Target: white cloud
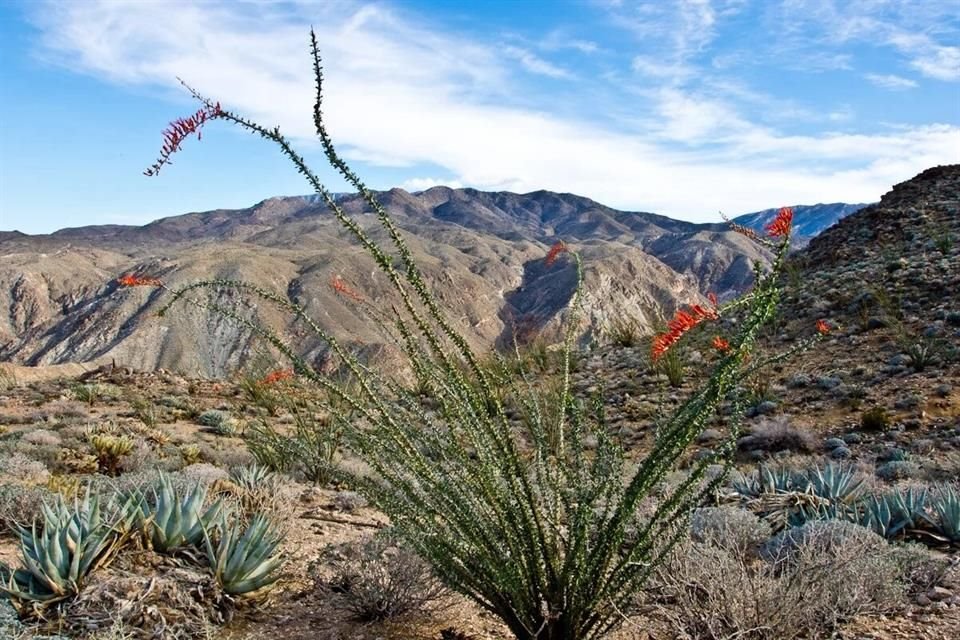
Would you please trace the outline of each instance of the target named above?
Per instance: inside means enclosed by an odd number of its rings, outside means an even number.
[[[960,36],[960,24],[956,0],[851,0],[785,0],[777,9],[783,29],[792,35],[793,49],[813,47],[801,59],[805,65],[810,57],[829,60],[835,47],[853,42],[866,43],[872,46],[887,46],[900,54],[909,65],[927,77],[945,81],[960,81],[960,46],[944,45],[944,41],[956,42]]]
[[[879,87],[890,90],[902,90],[914,88],[917,86],[916,82],[910,79],[891,74],[876,74],[870,73],[865,76],[867,80]]]
[[[519,61],[525,70],[535,74],[543,75],[551,78],[560,79],[568,79],[573,77],[571,73],[539,57],[526,49],[514,46],[507,46],[503,48],[503,53],[508,57]]]
[[[443,180],[430,177],[416,177],[404,181],[399,186],[404,189],[411,192],[424,191],[437,186],[444,186],[455,189],[465,186],[457,180]]]
[[[177,88],[173,77],[179,74],[204,93],[266,125],[277,124],[299,144],[315,144],[311,113],[313,81],[305,45],[307,23],[317,24],[326,67],[325,113],[332,135],[349,158],[379,165],[411,168],[404,187],[421,190],[437,183],[421,167],[452,176],[443,183],[523,192],[542,188],[582,194],[614,206],[651,211],[698,220],[715,219],[718,208],[733,214],[781,204],[875,200],[892,185],[931,165],[957,161],[960,127],[943,125],[917,126],[867,134],[786,135],[747,120],[734,107],[719,98],[670,87],[656,87],[636,106],[642,134],[607,115],[599,101],[582,117],[560,116],[546,106],[539,111],[510,99],[526,89],[519,72],[531,63],[499,46],[429,27],[422,19],[411,20],[384,5],[361,6],[351,2],[264,4],[202,3],[174,11],[150,2],[89,1],[58,5],[39,23],[46,36],[46,55],[64,65],[111,82]],[[707,2],[687,2],[689,27],[677,46],[697,48],[705,41],[694,34],[696,24],[708,31],[717,14]]]

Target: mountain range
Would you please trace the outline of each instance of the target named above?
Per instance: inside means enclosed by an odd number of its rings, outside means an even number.
[[[243,280],[297,302],[323,327],[370,356],[383,352],[384,338],[363,307],[330,287],[335,278],[381,309],[399,302],[371,259],[315,197],[274,197],[243,210],[219,210],[168,217],[143,226],[101,225],[65,229],[44,236],[0,231],[0,360],[29,365],[114,362],[142,370],[164,368],[202,376],[222,376],[256,359],[265,349],[252,333],[207,310],[182,304],[161,319],[156,313],[168,295],[158,289],[119,287],[117,277],[128,272],[161,279],[170,289],[204,280]],[[767,251],[722,224],[693,224],[650,213],[620,211],[580,196],[543,191],[521,194],[437,187],[414,194],[397,188],[377,194],[404,234],[428,283],[458,329],[479,349],[510,344],[521,325],[530,332],[555,336],[577,283],[572,261],[548,265],[543,257],[558,239],[580,253],[585,269],[583,341],[601,337],[625,317],[647,332],[683,304],[702,302],[709,291],[728,298],[750,285],[754,261],[768,261]],[[271,305],[241,299],[237,294],[198,291],[200,304],[218,304],[241,310],[293,340],[304,355],[321,365],[328,356],[326,346]],[[834,204],[795,208],[799,240],[804,241],[863,205]],[[337,201],[375,239],[387,245],[388,239],[359,195],[340,194]],[[739,223],[762,230],[772,210],[737,217]]]

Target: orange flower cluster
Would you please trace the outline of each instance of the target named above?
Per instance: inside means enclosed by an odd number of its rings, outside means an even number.
[[[676,313],[674,317],[668,324],[668,331],[655,337],[652,346],[652,357],[654,361],[658,360],[661,356],[687,332],[705,320],[712,320],[718,317],[716,311],[704,308],[700,305],[692,305],[689,313],[681,310]]]
[[[828,323],[825,320],[821,319],[816,322],[816,328],[819,334],[824,335],[830,332],[831,329]]]
[[[269,373],[259,380],[259,384],[266,385],[274,384],[281,381],[291,379],[294,375],[293,369],[279,369]]]
[[[765,228],[769,236],[773,237],[788,236],[791,230],[793,217],[793,209],[789,207],[784,207],[779,210],[776,218]]]
[[[731,348],[729,341],[719,336],[715,336],[712,342],[712,346],[716,349],[721,352],[728,352]]]
[[[552,266],[552,265],[560,254],[568,251],[568,246],[561,240],[557,240],[551,247],[546,257],[545,261],[546,267]]]
[[[139,276],[131,274],[125,274],[117,279],[117,283],[122,286],[128,287],[137,286],[153,286],[158,287],[162,286],[162,281],[156,278]]]
[[[182,143],[189,135],[196,133],[199,141],[201,137],[201,127],[209,120],[219,117],[222,113],[220,103],[210,106],[204,106],[191,116],[187,118],[179,118],[169,124],[168,128],[163,131],[164,142],[159,159],[143,173],[148,176],[156,176],[163,165],[170,163],[170,157],[179,150]]]
[[[347,296],[357,301],[362,301],[363,297],[358,293],[352,289],[338,276],[331,277],[330,285],[336,292]]]

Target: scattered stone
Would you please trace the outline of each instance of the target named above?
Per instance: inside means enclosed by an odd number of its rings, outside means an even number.
[[[719,430],[715,429],[705,429],[697,438],[697,442],[701,443],[712,442],[717,441],[723,438],[723,434]]]
[[[952,591],[941,586],[935,586],[929,590],[926,594],[929,599],[936,602],[948,600],[954,596]]]

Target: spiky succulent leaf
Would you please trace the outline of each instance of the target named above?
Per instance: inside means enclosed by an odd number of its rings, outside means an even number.
[[[960,542],[960,494],[954,486],[945,486],[940,488],[932,504],[933,510],[936,515],[935,523],[939,533],[953,542]]]
[[[86,577],[93,571],[109,563],[126,540],[112,519],[103,520],[99,498],[90,495],[89,487],[82,500],[75,499],[72,508],[61,495],[54,503],[44,503],[41,507],[39,528],[36,519],[30,527],[18,526],[22,567],[13,572],[3,571],[4,584],[0,586],[0,590],[19,600],[47,604],[75,595],[79,592]]]
[[[178,548],[198,545],[203,541],[204,527],[209,527],[216,519],[222,509],[222,502],[219,498],[204,511],[203,507],[207,494],[206,487],[198,483],[181,494],[167,475],[161,474],[157,484],[153,489],[153,507],[143,498],[133,500],[139,505],[139,521],[147,539],[153,549],[164,554]]]
[[[217,581],[226,593],[234,595],[247,595],[274,583],[279,577],[278,569],[283,565],[283,558],[277,551],[283,536],[275,525],[262,514],[255,514],[241,533],[241,525],[223,513],[215,532],[204,527],[204,539],[208,559]]]

